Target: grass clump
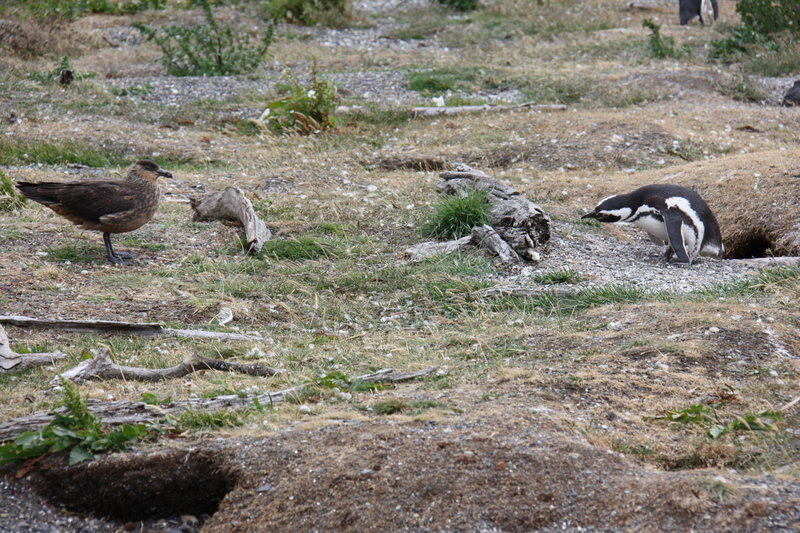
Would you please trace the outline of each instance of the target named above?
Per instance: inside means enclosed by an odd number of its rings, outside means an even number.
[[[337,105],[337,93],[335,85],[331,81],[318,79],[317,74],[316,64],[314,62],[311,73],[311,79],[308,85],[304,85],[293,77],[286,83],[276,85],[276,88],[282,96],[268,104],[262,118],[269,128],[276,133],[291,132],[306,135],[323,132],[335,127],[335,118],[333,114]]]
[[[565,268],[554,271],[536,273],[533,278],[535,282],[542,284],[546,284],[579,283],[581,280],[581,276],[579,272],[570,268]]]
[[[487,88],[497,88],[501,83],[494,74],[486,69],[472,67],[458,68],[451,67],[422,71],[411,71],[407,77],[407,85],[408,89],[419,92],[424,95],[429,96],[441,95],[450,91],[468,91],[477,86]]]
[[[103,428],[100,419],[89,411],[86,402],[81,397],[77,386],[70,381],[62,378],[63,396],[58,405],[65,408],[66,413],[54,412],[55,418],[41,430],[22,433],[13,442],[0,446],[0,464],[11,462],[56,452],[69,451],[69,465],[95,458],[95,453],[101,452],[125,450],[129,444],[152,435],[153,430],[142,424],[133,425],[125,424],[109,429]]]
[[[377,402],[372,405],[373,412],[380,415],[389,415],[401,412],[409,408],[409,405],[405,402],[396,398],[389,398],[389,399]]]
[[[268,0],[262,4],[272,18],[276,20],[284,20],[289,23],[312,26],[318,23],[330,27],[343,27],[349,19],[348,6],[348,0]]]
[[[26,204],[27,200],[25,196],[18,192],[11,179],[0,169],[0,211],[14,211],[20,209]]]
[[[472,233],[473,226],[487,224],[489,220],[489,204],[486,192],[475,190],[462,195],[450,196],[441,200],[437,205],[434,212],[421,228],[423,235],[430,237],[449,239],[458,239]]]
[[[479,4],[479,0],[438,0],[439,4],[444,5],[453,9],[464,12],[472,11],[478,8]]]
[[[0,7],[0,12],[18,7],[23,8],[34,17],[41,18],[57,18],[73,20],[81,15],[95,13],[99,14],[120,15],[131,14],[151,9],[162,9],[166,6],[167,0],[9,0],[4,7]]]
[[[278,240],[270,240],[264,243],[261,253],[262,256],[272,258],[279,260],[290,260],[295,261],[316,259],[333,255],[330,246],[323,244],[308,236],[299,236],[301,237]]]
[[[651,56],[657,59],[666,59],[670,58],[679,59],[684,57],[689,58],[693,55],[691,49],[687,44],[677,47],[673,37],[662,37],[660,33],[661,26],[650,19],[643,20],[643,27],[648,28],[651,32],[648,42],[648,46]]]
[[[81,263],[91,263],[99,260],[103,255],[100,247],[85,241],[73,243],[47,249],[47,258],[52,261],[60,262]]]
[[[218,76],[233,75],[251,72],[261,64],[271,43],[274,27],[270,24],[260,37],[250,34],[243,33],[229,26],[221,27],[215,20],[209,0],[197,0],[205,15],[206,23],[190,27],[170,26],[159,31],[139,23],[132,25],[143,33],[148,41],[154,41],[163,51],[161,61],[169,74],[177,76]]]

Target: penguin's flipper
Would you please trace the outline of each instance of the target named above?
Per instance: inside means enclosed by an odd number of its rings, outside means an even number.
[[[683,220],[680,214],[676,211],[672,209],[663,209],[661,212],[664,219],[670,246],[679,262],[688,263],[692,263],[686,251],[682,231]]]
[[[719,12],[718,0],[711,0],[711,2],[713,13],[713,19],[715,20],[718,18]]]

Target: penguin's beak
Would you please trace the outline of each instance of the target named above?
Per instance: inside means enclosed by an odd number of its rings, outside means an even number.
[[[585,219],[592,218],[596,219],[597,217],[597,213],[594,211],[592,211],[582,216],[581,219]]]

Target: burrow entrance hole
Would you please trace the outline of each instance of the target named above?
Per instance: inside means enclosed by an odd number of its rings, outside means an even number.
[[[238,475],[236,470],[226,465],[225,458],[209,451],[188,450],[170,450],[147,454],[117,454],[72,466],[59,466],[42,470],[32,478],[38,492],[50,502],[77,513],[88,513],[100,518],[124,521],[141,521],[186,515],[208,518],[216,511],[220,502],[235,485]]]
[[[775,252],[772,241],[763,233],[755,231],[742,236],[727,244],[726,257],[738,259],[767,257],[773,255]]]

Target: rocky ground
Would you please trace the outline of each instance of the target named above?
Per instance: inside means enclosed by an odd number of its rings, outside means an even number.
[[[354,28],[283,28],[269,65],[255,76],[180,79],[163,74],[155,50],[122,17],[88,16],[71,25],[76,35],[106,42],[73,57],[76,68],[99,73],[78,92],[36,86],[20,73],[49,69],[53,60],[10,56],[0,64],[14,84],[3,86],[0,101],[3,138],[70,140],[152,156],[171,154],[192,161],[164,186],[166,200],[154,221],[136,232],[137,263],[124,273],[98,260],[55,260],[55,248],[89,242],[82,254],[100,256],[99,236],[73,229],[37,205],[0,218],[0,312],[33,316],[157,321],[207,327],[222,304],[235,310],[233,327],[262,332],[265,342],[246,346],[95,337],[8,327],[15,347],[57,346],[70,354],[62,372],[98,343],[112,343],[122,364],[167,366],[199,350],[249,360],[260,355],[301,381],[337,368],[353,376],[378,367],[440,368],[435,378],[405,383],[380,391],[313,397],[246,420],[241,427],[178,434],[69,468],[60,454],[0,468],[0,532],[216,531],[796,531],[800,523],[798,372],[798,285],[766,281],[756,294],[736,292],[737,282],[756,279],[763,266],[797,265],[790,257],[704,259],[692,266],[662,263],[661,250],[633,228],[581,224],[578,217],[606,195],[654,180],[697,185],[718,213],[726,235],[735,235],[737,220],[763,224],[752,212],[774,207],[773,218],[797,214],[798,111],[775,106],[791,78],[756,79],[766,98],[759,103],[737,101],[725,91],[735,67],[631,57],[627,39],[645,39],[639,20],[653,12],[624,11],[616,4],[593,0],[585,8],[614,22],[611,28],[547,37],[508,35],[470,46],[443,29],[419,40],[391,37],[431,5],[423,0],[354,2]],[[259,117],[274,86],[289,71],[305,81],[313,58],[348,103],[404,108],[433,102],[406,85],[407,69],[472,64],[509,66],[532,78],[578,72],[604,82],[560,113],[514,112],[367,126],[342,118],[337,134],[315,138],[237,135],[230,124]],[[381,288],[352,289],[339,280],[359,271],[376,272],[377,286],[389,286],[405,264],[401,251],[420,240],[415,212],[434,203],[438,169],[386,166],[387,160],[465,161],[510,184],[542,206],[553,219],[552,239],[541,251],[541,263],[436,278],[445,300]],[[341,257],[257,264],[230,251],[237,229],[215,224],[190,224],[188,197],[233,183],[270,205],[268,223],[278,239],[301,238],[327,223],[355,229]],[[541,313],[486,297],[487,292],[548,291],[534,276],[565,269],[580,273],[568,292],[612,285],[639,288],[651,297],[569,313]],[[208,372],[171,384],[99,383],[82,385],[81,393],[98,400],[139,399],[144,391],[178,400],[226,391],[276,390],[299,381],[241,379]],[[643,419],[698,404],[711,406],[725,423],[749,413],[786,407],[775,431],[738,431],[712,441],[705,426]],[[47,385],[52,368],[18,376],[2,376],[3,421],[50,408],[57,398]],[[11,165],[3,168],[15,180],[92,178],[109,171],[80,165]],[[671,4],[654,11],[666,30],[683,42],[706,42],[714,28],[677,27]],[[514,89],[477,87],[461,97],[506,104],[525,101]],[[618,90],[621,98],[646,92],[640,105],[602,103],[599,92]],[[358,257],[359,231],[380,244],[374,254]],[[399,400],[407,406],[396,414],[379,414],[379,401]],[[732,24],[734,2],[723,0],[723,23]],[[239,10],[222,8],[220,18],[241,23]],[[446,23],[458,29],[473,29],[456,13]],[[517,3],[495,0],[490,9],[511,10]],[[177,20],[191,20],[185,11],[170,11]],[[151,24],[161,15],[140,16]]]

